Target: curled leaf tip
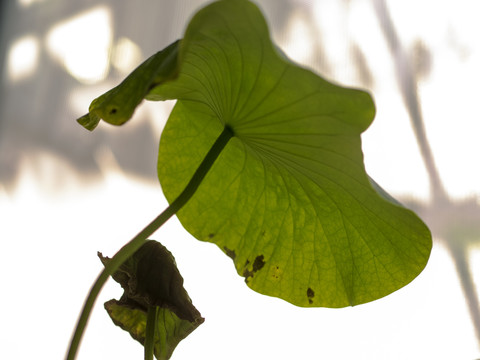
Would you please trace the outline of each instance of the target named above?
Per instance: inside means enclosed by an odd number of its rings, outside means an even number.
[[[180,40],[177,40],[162,50],[151,56],[141,64],[126,78],[117,86],[93,100],[89,107],[89,113],[77,120],[82,126],[91,131],[96,127],[101,119],[112,125],[122,125],[128,121],[133,115],[136,108],[150,92],[153,88],[173,79],[178,75],[177,62],[177,56]]]
[[[81,125],[86,129],[90,131],[92,131],[96,128],[99,123],[100,119],[101,118],[96,115],[91,113],[88,113],[77,119],[77,122]]]

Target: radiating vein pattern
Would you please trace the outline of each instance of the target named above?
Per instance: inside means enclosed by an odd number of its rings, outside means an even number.
[[[266,23],[256,6],[245,0],[217,1],[199,12],[191,21],[179,50],[179,75],[177,79],[151,90],[162,97],[179,99],[165,127],[160,144],[158,172],[164,192],[170,202],[178,195],[224,126],[228,125],[235,134],[191,200],[177,215],[185,228],[198,239],[215,243],[233,259],[236,270],[251,288],[261,293],[282,298],[299,306],[341,307],[372,301],[401,288],[418,275],[427,262],[431,246],[429,230],[416,215],[375,191],[364,169],[360,135],[373,121],[375,108],[369,93],[335,85],[288,60],[271,42]]]

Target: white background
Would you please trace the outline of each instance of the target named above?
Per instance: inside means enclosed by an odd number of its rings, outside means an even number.
[[[304,309],[252,292],[235,272],[230,259],[213,245],[195,240],[173,219],[153,236],[173,252],[185,281],[185,287],[207,321],[177,347],[172,359],[479,359],[480,324],[470,316],[478,316],[480,216],[480,194],[478,85],[480,81],[480,24],[477,18],[480,8],[477,1],[385,1],[355,1],[257,0],[271,26],[274,40],[292,59],[343,85],[366,88],[373,94],[377,108],[377,118],[362,138],[366,167],[371,176],[388,191],[417,210],[434,232],[434,246],[428,268],[408,286],[374,303],[343,309]],[[91,100],[120,81],[144,59],[181,36],[189,17],[206,1],[108,1],[12,0],[3,2],[0,25],[0,251],[1,295],[0,306],[0,359],[59,359],[64,356],[74,325],[88,289],[102,267],[95,252],[110,256],[167,206],[155,177],[157,141],[173,103],[144,103],[127,126],[116,128],[103,124],[91,134],[76,124],[75,119],[86,113]],[[99,297],[77,359],[143,359],[143,348],[112,323],[101,304],[123,292],[115,283],[109,282]],[[416,96],[421,107],[420,121],[425,127],[424,150],[420,151],[405,96]]]

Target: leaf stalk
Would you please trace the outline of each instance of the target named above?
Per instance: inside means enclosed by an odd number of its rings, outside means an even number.
[[[158,306],[149,306],[147,314],[146,331],[146,335],[144,345],[145,354],[144,359],[147,360],[153,360],[154,353],[155,333],[157,321]]]
[[[116,253],[111,259],[96,279],[86,299],[79,318],[67,353],[66,360],[74,360],[95,302],[101,290],[108,279],[125,261],[135,253],[148,238],[183,207],[194,194],[212,166],[234,134],[227,125],[218,137],[193,175],[186,187],[174,201],[159,215],[139,233]]]

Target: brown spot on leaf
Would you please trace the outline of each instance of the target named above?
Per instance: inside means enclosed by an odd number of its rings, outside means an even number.
[[[246,283],[249,279],[249,278],[253,277],[256,272],[263,268],[265,264],[264,257],[263,255],[258,255],[255,259],[250,270],[247,266],[251,263],[248,259],[245,264],[245,268],[243,273],[243,277],[244,275]]]
[[[225,246],[224,247],[224,248],[226,255],[230,257],[233,261],[234,259],[235,261],[236,255],[235,251],[230,249]]]
[[[310,288],[308,288],[307,291],[307,297],[310,305],[311,304],[313,303],[313,299],[315,294],[314,291]]]
[[[211,239],[216,235],[213,233],[209,233],[208,236],[209,239]]]
[[[272,277],[275,279],[279,279],[279,274],[281,273],[280,270],[279,266],[277,265],[272,267],[273,271]]]
[[[255,258],[252,268],[253,266],[253,272],[256,272],[264,267],[265,264],[264,257],[263,255],[260,255]]]
[[[243,273],[243,275],[245,278],[245,282],[247,282],[250,277],[253,277],[254,272],[247,269],[245,269]]]

